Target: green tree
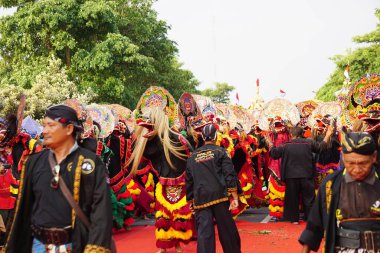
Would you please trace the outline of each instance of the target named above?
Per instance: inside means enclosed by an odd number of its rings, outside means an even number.
[[[15,113],[22,94],[26,95],[26,101],[25,116],[29,115],[36,119],[40,119],[43,117],[46,110],[49,106],[60,103],[67,99],[72,98],[77,99],[83,103],[89,103],[94,100],[95,96],[94,92],[90,88],[84,93],[80,94],[75,84],[69,80],[65,69],[61,68],[61,60],[52,57],[49,61],[48,65],[45,68],[35,79],[30,89],[26,89],[19,86],[7,85],[0,94],[0,115],[4,117],[11,113]]]
[[[230,92],[232,92],[235,88],[235,87],[230,85],[227,83],[215,83],[215,89],[209,88],[206,89],[202,91],[201,92],[202,95],[209,97],[216,103],[226,103],[226,104],[230,102],[229,95],[230,97]]]
[[[330,76],[329,80],[317,91],[316,98],[325,101],[330,101],[335,100],[335,92],[342,88],[342,86],[344,79],[343,72],[348,63],[350,66],[350,77],[353,82],[368,73],[380,73],[380,23],[379,23],[376,30],[361,36],[355,36],[352,40],[358,43],[365,43],[366,46],[364,46],[352,51],[348,51],[346,55],[337,55],[331,58],[336,65],[336,68]],[[375,15],[380,19],[380,9],[376,9]]]
[[[97,94],[96,103],[119,103],[131,108],[134,108],[140,96],[146,88],[152,85],[159,85],[165,87],[177,97],[184,91],[195,91],[198,83],[191,72],[183,69],[177,60],[177,48],[174,42],[167,37],[168,25],[157,18],[157,14],[152,8],[153,0],[47,0],[43,1],[21,0],[0,0],[0,6],[5,7],[17,7],[17,11],[12,15],[0,19],[0,72],[1,80],[0,85],[14,85],[29,89],[36,77],[48,63],[51,54],[60,59],[67,70],[68,78],[77,85],[80,91],[84,92],[91,87]]]

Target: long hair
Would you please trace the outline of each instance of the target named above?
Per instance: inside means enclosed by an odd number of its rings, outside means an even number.
[[[151,123],[153,124],[153,129],[156,133],[155,134],[160,140],[163,146],[165,156],[166,160],[172,169],[176,169],[175,168],[169,155],[172,154],[178,158],[184,160],[187,158],[187,153],[186,155],[185,149],[181,143],[174,141],[170,137],[171,135],[177,136],[179,134],[170,129],[169,124],[169,120],[167,116],[162,109],[155,107],[157,108],[149,108],[142,116],[149,118]],[[134,149],[128,162],[128,165],[132,164],[131,173],[132,175],[137,170],[144,152],[148,139],[142,136],[148,133],[148,129],[141,126],[137,126],[135,131],[134,140]]]

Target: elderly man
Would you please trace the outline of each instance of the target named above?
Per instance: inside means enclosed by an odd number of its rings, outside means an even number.
[[[37,154],[31,156],[26,164],[21,170],[20,191],[18,202],[16,208],[15,219],[4,251],[8,253],[22,253],[33,252],[38,253],[63,252],[67,253],[74,252],[111,252],[112,212],[109,186],[106,182],[105,166],[95,154],[78,146],[76,139],[81,129],[81,125],[74,110],[64,105],[49,107],[43,120],[44,126],[44,144],[48,148]],[[69,195],[79,207],[74,211],[75,204],[69,204]],[[63,183],[67,186],[68,190],[64,190]]]
[[[376,161],[376,146],[372,137],[367,133],[357,132],[349,133],[343,128],[342,137],[342,142],[344,169],[336,172],[328,176],[320,186],[316,202],[313,206],[308,220],[307,227],[300,236],[299,241],[303,246],[302,253],[318,250],[322,238],[325,237],[324,252],[329,253],[340,252],[338,253],[350,252],[355,253],[380,252],[380,214],[379,210],[380,188],[380,179],[379,181],[380,170],[373,166]]]

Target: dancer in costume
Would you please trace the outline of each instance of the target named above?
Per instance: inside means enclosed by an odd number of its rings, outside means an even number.
[[[270,171],[269,184],[269,215],[272,216],[276,220],[281,219],[283,215],[283,211],[285,191],[285,183],[281,181],[280,174],[281,163],[281,159],[277,159],[269,158],[268,166]],[[289,141],[290,139],[289,133],[285,121],[282,120],[281,117],[275,117],[271,124],[272,130],[269,134],[269,146],[279,146],[284,143]]]
[[[126,163],[131,153],[132,147],[132,142],[130,138],[130,133],[123,122],[120,122],[115,126],[114,130],[106,140],[107,146],[112,152],[113,155],[110,157],[109,172],[109,180],[112,192],[112,208],[114,220],[114,228],[119,229],[131,225],[134,221],[133,217],[135,208],[131,193],[127,188],[126,173]]]
[[[16,196],[14,196],[14,192],[17,191],[19,183],[12,174],[12,168],[11,161],[12,161],[10,152],[3,148],[4,149],[0,149],[0,214],[3,220],[4,224],[4,231],[0,232],[0,249],[5,243],[6,238],[5,234],[6,230],[5,226],[7,222],[9,216],[12,212],[15,206]],[[15,185],[17,187],[15,190]]]
[[[5,156],[5,163],[10,167],[5,177],[7,177],[6,181],[10,184],[8,189],[10,193],[5,193],[10,202],[9,202],[7,207],[2,210],[2,217],[7,227],[7,232],[5,237],[8,237],[8,233],[11,227],[13,220],[15,204],[19,191],[19,184],[21,169],[26,163],[31,154],[40,152],[42,149],[35,139],[32,139],[30,135],[21,132],[21,128],[25,103],[25,97],[22,97],[18,109],[17,115],[9,115],[3,124],[0,130],[0,148]]]
[[[271,144],[270,146],[278,146],[290,140],[288,129],[289,126],[295,126],[300,120],[300,115],[296,106],[289,101],[281,98],[270,100],[266,105],[260,115],[259,122],[260,128],[266,131],[271,131],[266,136],[266,141]],[[270,215],[275,220],[281,219],[283,215],[283,210],[285,190],[285,184],[280,179],[280,175],[281,159],[276,160],[269,158],[268,166],[270,171],[269,184],[269,207]]]
[[[253,165],[252,158],[257,155],[256,150],[257,143],[252,137],[246,134],[241,124],[238,123],[235,128],[238,132],[238,141],[234,148],[235,151],[232,160],[236,172],[243,192],[243,195],[247,202],[250,206],[254,206],[254,196],[253,192],[254,186],[254,177],[257,175],[254,175]]]
[[[329,144],[327,145],[327,149],[322,150],[315,154],[314,158],[315,164],[315,174],[314,178],[316,189],[318,189],[320,185],[326,176],[334,172],[339,169],[340,155],[340,142],[336,133],[334,133],[329,139]],[[325,137],[326,132],[329,124],[330,125],[332,121],[336,124],[335,120],[329,115],[324,115],[323,117],[319,115],[314,116],[316,123],[312,130],[312,139],[318,142],[322,142]]]
[[[156,186],[155,197],[156,195],[156,230],[155,234],[157,239],[156,244],[160,252],[166,252],[166,249],[175,247],[177,252],[181,252],[181,248],[180,243],[188,243],[194,235],[194,223],[192,213],[186,200],[185,179],[186,161],[192,150],[191,146],[183,136],[171,130],[170,125],[174,123],[177,116],[177,107],[173,98],[167,91],[159,87],[151,87],[141,97],[136,110],[136,117],[138,124],[134,134],[134,149],[129,162],[132,166],[131,173],[135,173],[138,168],[142,157],[149,159],[154,167],[159,173],[159,181]]]

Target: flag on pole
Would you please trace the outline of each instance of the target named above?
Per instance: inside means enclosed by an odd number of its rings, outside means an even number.
[[[349,65],[347,65],[345,71],[344,70],[344,75],[346,79],[346,80],[350,80],[349,72],[350,70]]]
[[[256,83],[257,86],[259,86],[259,78],[257,78]]]
[[[280,88],[280,93],[281,97],[284,97],[286,94],[286,92],[281,89]]]
[[[239,103],[239,96],[237,91],[236,95],[237,103]]]

